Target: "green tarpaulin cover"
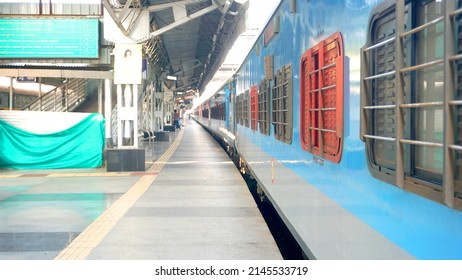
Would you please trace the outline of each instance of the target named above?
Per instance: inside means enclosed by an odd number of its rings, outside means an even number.
[[[0,120],[0,169],[46,169],[69,168],[93,168],[102,166],[102,157],[105,140],[104,119],[101,114],[93,113],[75,125],[65,130],[54,133],[46,134],[31,133],[18,128]]]

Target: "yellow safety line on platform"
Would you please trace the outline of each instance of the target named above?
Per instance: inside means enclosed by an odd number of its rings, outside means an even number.
[[[70,244],[55,257],[55,260],[83,260],[87,258],[95,247],[97,247],[110,231],[133,205],[138,199],[149,187],[158,175],[144,175],[121,197],[110,207],[73,240]],[[176,139],[165,153],[147,171],[152,172],[159,172],[176,150],[180,142],[183,135],[183,130],[180,131]]]
[[[130,176],[130,173],[121,173],[107,172],[101,173],[103,172],[99,172],[97,173],[56,173],[47,175],[46,177],[125,177]]]
[[[9,178],[17,178],[23,175],[21,174],[10,174],[8,175],[0,175],[0,178],[4,179]]]

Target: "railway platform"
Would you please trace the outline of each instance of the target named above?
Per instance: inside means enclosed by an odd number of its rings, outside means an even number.
[[[172,140],[164,142],[154,142],[153,147],[146,148],[146,170],[142,172],[106,172],[105,168],[91,169],[36,170],[0,170],[0,260],[49,260],[56,259],[79,260],[201,260],[282,259],[280,252],[243,179],[227,155],[214,139],[197,123],[189,121],[180,131],[170,133]]]

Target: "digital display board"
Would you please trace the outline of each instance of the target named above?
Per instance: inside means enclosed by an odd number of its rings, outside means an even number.
[[[98,58],[99,38],[99,22],[97,18],[87,19],[74,19],[61,18],[45,19],[41,18],[27,19],[20,19],[4,18],[0,20],[0,59],[5,58]]]

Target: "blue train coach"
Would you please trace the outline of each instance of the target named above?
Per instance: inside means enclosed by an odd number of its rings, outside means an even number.
[[[195,109],[195,119],[227,145],[228,152],[238,158],[241,169],[255,178],[261,191],[271,202],[309,259],[462,259],[462,4],[461,0],[345,0],[283,0],[280,4],[234,77],[212,97]]]

